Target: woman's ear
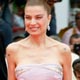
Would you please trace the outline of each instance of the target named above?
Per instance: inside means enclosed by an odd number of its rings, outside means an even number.
[[[51,19],[51,15],[50,13],[48,17],[49,22],[50,24]]]
[[[51,19],[51,15],[49,13],[48,20],[48,25],[47,29],[50,30],[50,26],[49,26]]]

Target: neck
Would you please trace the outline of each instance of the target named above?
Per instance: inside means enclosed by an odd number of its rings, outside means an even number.
[[[36,36],[38,35],[34,36],[31,36],[30,34],[29,39],[31,44],[35,47],[45,47],[46,45],[46,40],[47,36],[46,35],[38,36],[40,35]]]

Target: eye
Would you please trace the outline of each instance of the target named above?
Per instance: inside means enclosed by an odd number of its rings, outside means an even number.
[[[36,19],[42,19],[44,17],[40,16],[36,16]]]
[[[25,16],[25,19],[30,20],[31,20],[31,17],[29,16]]]

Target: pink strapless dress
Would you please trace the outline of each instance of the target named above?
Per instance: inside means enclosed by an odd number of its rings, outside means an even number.
[[[19,80],[63,80],[63,70],[61,66],[62,65],[54,64],[31,64],[29,65],[20,65],[16,67],[15,71],[16,79]]]

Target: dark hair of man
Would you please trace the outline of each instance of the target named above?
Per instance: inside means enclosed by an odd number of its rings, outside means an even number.
[[[80,35],[78,34],[73,34],[72,36],[71,34],[70,41],[69,43],[72,44],[71,40],[73,39],[71,38],[76,38],[74,39],[80,38]]]
[[[80,74],[80,58],[79,58],[75,60],[72,65],[74,73],[76,76],[76,72]]]
[[[80,16],[77,15],[80,15],[80,11],[78,11],[75,16],[75,20],[77,20],[79,16],[80,19]]]

